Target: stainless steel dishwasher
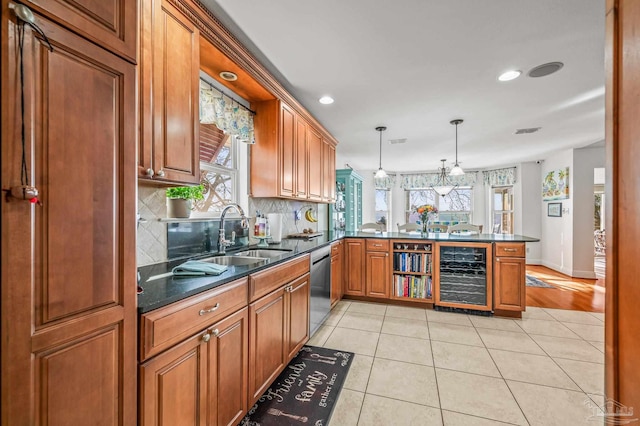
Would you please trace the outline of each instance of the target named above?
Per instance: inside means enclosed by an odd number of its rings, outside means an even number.
[[[314,334],[329,314],[330,310],[331,272],[331,247],[328,245],[311,252],[310,257],[310,282],[311,286],[310,291],[310,337]]]

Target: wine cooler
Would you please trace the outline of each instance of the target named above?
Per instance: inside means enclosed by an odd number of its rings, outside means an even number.
[[[492,282],[491,278],[492,270],[492,255],[491,244],[481,243],[460,243],[444,242],[437,245],[438,249],[436,254],[438,262],[437,270],[438,278],[438,283],[435,294],[436,298],[435,302],[436,306],[443,306],[455,308],[488,311],[492,309],[491,302]]]

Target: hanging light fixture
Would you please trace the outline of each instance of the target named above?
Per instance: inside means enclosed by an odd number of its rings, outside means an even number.
[[[375,178],[383,178],[387,177],[387,173],[384,170],[381,165],[381,160],[382,140],[382,132],[388,129],[384,126],[380,126],[375,128],[375,130],[380,132],[380,153],[379,168],[375,174]]]
[[[459,185],[451,183],[447,176],[447,170],[445,165],[446,159],[441,159],[442,166],[439,170],[438,180],[436,184],[431,186],[432,189],[441,196],[443,197],[447,195]]]
[[[456,149],[456,155],[455,164],[453,168],[451,169],[450,174],[452,176],[457,176],[464,175],[465,173],[463,169],[459,166],[458,161],[458,125],[462,123],[464,121],[461,119],[455,119],[450,122],[450,124],[455,125],[456,129],[455,145]]]

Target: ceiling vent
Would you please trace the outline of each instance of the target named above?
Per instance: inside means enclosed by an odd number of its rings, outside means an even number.
[[[394,144],[403,144],[407,142],[407,139],[405,138],[401,138],[403,139],[397,139],[389,140],[389,143],[393,145]]]
[[[562,62],[552,62],[544,64],[535,67],[529,71],[528,76],[534,78],[547,76],[560,70],[564,65]]]
[[[536,127],[532,128],[527,128],[517,129],[515,133],[516,134],[527,134],[534,133],[540,130],[542,128],[540,127]]]

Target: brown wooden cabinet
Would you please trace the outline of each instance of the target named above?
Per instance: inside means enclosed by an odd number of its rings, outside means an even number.
[[[380,239],[366,239],[366,262],[365,285],[365,295],[371,297],[375,297],[388,299],[391,294],[391,269],[389,251],[389,241]]]
[[[183,424],[226,426],[237,424],[247,410],[248,331],[248,307],[241,310],[216,323],[141,365],[140,370],[140,425]]]
[[[498,310],[515,311],[524,311],[526,307],[526,289],[525,274],[526,270],[525,251],[525,243],[494,243],[494,268],[493,272],[494,294],[494,309]]]
[[[309,164],[309,199],[315,201],[322,201],[323,197],[323,173],[324,169],[323,156],[324,150],[321,135],[314,129],[310,127],[308,133]]]
[[[155,181],[199,183],[199,29],[167,0],[141,0],[142,8],[141,24],[140,99],[140,129],[138,175],[141,179],[151,179]]]
[[[363,239],[345,239],[344,242],[345,262],[346,268],[344,276],[344,295],[365,296],[365,286],[364,282],[365,276],[365,243]]]
[[[72,28],[82,36],[108,49],[135,64],[137,56],[137,14],[138,0],[86,0],[79,2],[64,0],[26,0],[21,2],[26,4],[35,12],[41,13],[62,24]]]
[[[325,140],[323,140],[323,147],[322,164],[323,168],[322,173],[322,201],[330,203],[335,202],[336,195],[335,190],[336,182],[335,159],[335,147]]]
[[[304,275],[264,296],[249,306],[249,321],[250,325],[249,348],[249,393],[249,405],[253,404],[263,393],[296,353],[308,339],[309,327],[309,295],[310,290],[309,273]]]
[[[287,341],[287,319],[286,292],[283,286],[253,303],[249,307],[249,324],[250,328],[249,353],[249,380],[248,387],[249,404],[253,404],[257,400],[286,365]]]
[[[343,244],[343,239],[332,244],[331,249],[331,294],[330,299],[332,308],[342,297],[343,295],[343,279],[344,269]]]
[[[136,71],[134,65],[51,21],[36,15],[35,22],[47,35],[54,46],[52,53],[25,25],[24,66],[26,153],[30,183],[38,188],[43,207],[16,199],[1,203],[2,235],[2,251],[2,424],[110,424],[133,425],[136,421],[136,310],[135,277],[135,211]],[[15,16],[4,2],[2,28],[2,188],[20,185],[21,168],[20,85]],[[42,2],[47,12],[62,13],[62,2]],[[127,6],[120,13],[134,13],[124,21],[136,20],[135,10]],[[66,14],[59,20],[69,22],[76,18]],[[91,10],[98,2],[85,2]]]
[[[288,331],[287,335],[288,345],[287,358],[292,359],[309,337],[309,318],[310,312],[309,308],[310,296],[310,287],[309,274],[306,274],[290,284],[285,288],[288,294],[287,306],[288,308]]]
[[[312,126],[299,114],[284,102],[276,99],[251,103],[257,113],[254,119],[256,144],[251,146],[251,194],[255,197],[276,197],[330,202],[335,200],[335,188],[327,182],[335,182],[335,145],[328,139],[324,139],[320,131]]]

